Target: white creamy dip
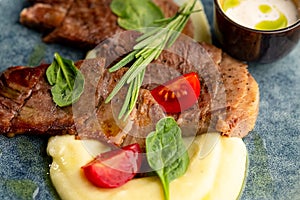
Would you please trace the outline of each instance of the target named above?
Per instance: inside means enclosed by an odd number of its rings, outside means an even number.
[[[291,25],[295,23],[299,20],[299,15],[295,3],[291,0],[219,0],[220,5],[227,16],[234,21],[239,24],[249,28],[261,30],[274,30],[284,28]]]
[[[203,150],[201,147],[205,146],[205,141],[206,137],[215,137],[216,134],[200,135],[194,140],[188,151],[190,158],[190,163],[187,172],[182,176],[174,180],[170,184],[170,200],[180,200],[184,199],[193,200],[235,200],[241,192],[245,176],[247,165],[247,151],[242,139],[231,137],[221,137],[212,150],[203,159],[199,156]],[[48,154],[54,159],[50,169],[50,173],[51,179],[58,193],[63,200],[71,200],[75,199],[80,200],[140,200],[162,200],[164,199],[162,186],[158,177],[149,177],[133,179],[124,185],[118,188],[110,189],[99,188],[91,184],[85,177],[80,167],[93,159],[93,147],[97,152],[106,151],[107,147],[100,143],[95,141],[89,143],[74,139],[74,136],[67,135],[63,136],[57,136],[50,138],[47,149]],[[86,144],[89,147],[87,152]]]

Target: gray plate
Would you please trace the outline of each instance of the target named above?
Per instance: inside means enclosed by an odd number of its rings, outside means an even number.
[[[250,167],[244,192],[241,199],[245,200],[300,199],[300,98],[300,60],[299,56],[300,43],[297,48],[282,60],[272,64],[258,65],[250,64],[249,69],[259,84],[261,96],[259,117],[254,131],[244,139],[249,152]],[[46,153],[47,138],[39,137],[21,136],[10,138],[0,135],[0,199],[59,199],[49,179],[49,165],[51,160]],[[24,0],[0,0],[0,72],[12,65],[26,65],[33,62],[30,55],[38,53],[37,49],[45,52],[42,61],[46,63],[51,62],[54,52],[58,52],[63,56],[76,60],[84,57],[83,53],[78,50],[58,45],[48,45],[42,43],[40,34],[19,24],[18,17],[22,8],[27,6]],[[210,23],[212,24],[212,0],[203,0]]]

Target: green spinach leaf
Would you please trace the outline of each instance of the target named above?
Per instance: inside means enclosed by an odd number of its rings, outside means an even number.
[[[169,191],[169,183],[173,180],[183,175],[186,171],[188,167],[189,161],[189,157],[182,139],[181,130],[174,119],[171,117],[167,117],[162,119],[157,123],[156,127],[156,131],[151,132],[146,139],[146,153],[148,162],[151,168],[155,170],[161,181],[164,191],[165,199],[169,200],[170,196]]]
[[[49,84],[52,85],[51,91],[53,99],[56,104],[61,107],[67,106],[77,101],[83,92],[84,88],[84,77],[82,73],[74,65],[73,61],[63,58],[57,53],[54,54],[54,59],[51,65],[47,68],[46,74]]]
[[[115,13],[118,17],[118,24],[123,28],[129,30],[131,30],[143,28],[151,26],[157,26],[154,22],[155,20],[162,19],[164,16],[162,12],[159,7],[154,4],[151,0],[113,0],[111,3],[110,7],[114,14]]]

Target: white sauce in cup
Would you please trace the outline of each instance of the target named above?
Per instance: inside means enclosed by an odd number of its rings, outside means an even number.
[[[228,17],[237,23],[243,26],[254,29],[263,30],[274,30],[278,29],[285,28],[295,23],[299,20],[299,14],[297,8],[295,4],[292,0],[220,0],[219,2],[223,10]]]

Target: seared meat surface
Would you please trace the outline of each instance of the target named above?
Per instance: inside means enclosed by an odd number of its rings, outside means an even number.
[[[205,48],[213,58],[222,58],[220,59],[213,59],[219,66],[220,71],[222,75],[226,97],[226,111],[223,116],[225,117],[218,120],[216,126],[216,130],[227,136],[232,136],[243,137],[247,135],[254,127],[258,115],[259,103],[259,88],[257,83],[247,69],[247,65],[237,60],[232,58],[225,53],[215,47],[211,45],[205,45],[203,44]]]
[[[2,133],[8,133],[12,125],[11,122],[22,108],[26,100],[31,96],[32,90],[35,86],[38,81],[43,74],[43,69],[46,66],[41,66],[38,68],[31,68],[20,66],[16,66],[18,67],[11,68],[2,73],[0,80],[0,129]]]
[[[10,135],[27,133],[42,134],[46,132],[49,134],[54,134],[75,133],[73,116],[72,111],[72,107],[58,108],[53,102],[50,92],[50,86],[46,80],[45,73],[48,65],[42,65],[35,68],[23,67],[12,67],[6,70],[1,76],[1,82],[0,80],[1,88],[0,92],[1,94],[1,108],[0,113],[10,114],[9,118],[1,116],[0,121],[1,132]],[[91,70],[103,65],[103,60],[97,61],[99,62],[94,61]],[[82,62],[78,62],[77,64],[78,68]]]
[[[117,16],[113,14],[110,8],[111,0],[68,0],[64,1],[60,0],[36,0],[32,6],[23,10],[20,15],[20,22],[25,25],[45,32],[46,33],[43,39],[46,42],[54,42],[67,44],[78,47],[89,49],[93,48],[105,39],[111,37],[111,36],[124,30],[118,26],[117,20]],[[153,2],[160,7],[166,18],[167,17],[172,17],[178,10],[178,6],[171,0],[154,0]],[[192,23],[189,21],[183,32],[183,33],[193,37],[193,30]]]
[[[117,116],[123,101],[127,87],[123,88],[109,105],[103,102],[126,71],[126,67],[114,73],[109,73],[107,69],[111,64],[104,59],[113,60],[112,57],[122,57],[130,48],[134,44],[133,39],[139,35],[133,32],[127,37],[133,42],[123,42],[122,46],[115,45],[117,41],[124,39],[124,37],[117,37],[109,40],[104,47],[95,53],[100,57],[77,62],[76,66],[82,71],[86,80],[84,93],[74,105],[62,108],[58,107],[52,100],[50,88],[45,76],[45,71],[48,65],[42,65],[35,68],[23,67],[12,67],[3,72],[0,78],[0,127],[1,133],[11,136],[15,134],[76,134],[78,138],[96,138],[120,146],[138,142],[144,147],[144,139],[155,127],[156,122],[161,118],[167,115],[149,93],[152,88],[182,74],[193,71],[199,74],[201,85],[201,93],[198,101],[193,107],[180,113],[172,115],[183,130],[184,135],[189,136],[204,133],[208,131],[219,131],[222,135],[244,137],[254,126],[258,111],[259,92],[257,84],[248,71],[246,65],[230,57],[214,46],[205,44],[200,45],[196,42],[181,36],[172,47],[163,51],[159,58],[148,66],[143,86],[140,92],[136,107],[126,121],[118,120]],[[231,74],[234,70],[235,75]]]
[[[20,22],[25,25],[29,27],[37,29],[44,32],[49,32],[56,28],[56,27],[60,26],[66,16],[69,9],[73,1],[69,0],[71,1],[65,1],[70,3],[60,3],[62,2],[49,4],[47,3],[37,3],[35,4],[31,7],[24,9],[23,10],[20,15]]]
[[[193,72],[198,72],[202,87],[198,103],[193,108],[173,116],[184,130],[184,135],[189,135],[200,134],[209,131],[217,131],[227,136],[234,136],[243,137],[254,128],[255,121],[258,113],[259,95],[258,85],[248,71],[246,64],[230,57],[220,49],[210,45],[202,43],[201,45],[187,37],[181,36],[173,46],[162,53],[156,61],[152,62],[148,68],[146,73],[143,87],[150,89],[182,74]],[[125,32],[118,35],[105,41],[101,48],[94,49],[95,56],[103,57],[107,58],[106,66],[108,67],[114,64],[114,61],[130,51],[135,43],[135,39],[138,35],[133,32]],[[242,122],[245,125],[241,126]]]
[[[0,127],[1,133],[9,136],[13,136],[17,134],[45,134],[49,135],[66,134],[76,134],[78,138],[90,138],[99,139],[117,145],[121,145],[128,134],[133,128],[137,134],[134,135],[137,139],[144,128],[144,136],[152,130],[156,123],[164,114],[162,110],[152,97],[148,90],[141,91],[140,99],[144,99],[130,117],[130,119],[124,122],[116,117],[118,110],[122,104],[118,103],[122,101],[126,88],[114,99],[112,104],[106,104],[103,102],[128,68],[124,68],[114,73],[109,73],[105,67],[103,58],[98,58],[78,62],[75,64],[85,76],[85,89],[83,94],[77,102],[71,106],[60,108],[53,102],[50,90],[50,86],[46,80],[45,73],[48,65],[42,65],[34,68],[26,67],[11,67],[1,74],[0,86]],[[144,109],[148,109],[155,118],[150,119]],[[133,125],[133,121],[137,122],[140,126]],[[157,108],[153,111],[152,106]],[[161,112],[160,116],[157,111]]]

